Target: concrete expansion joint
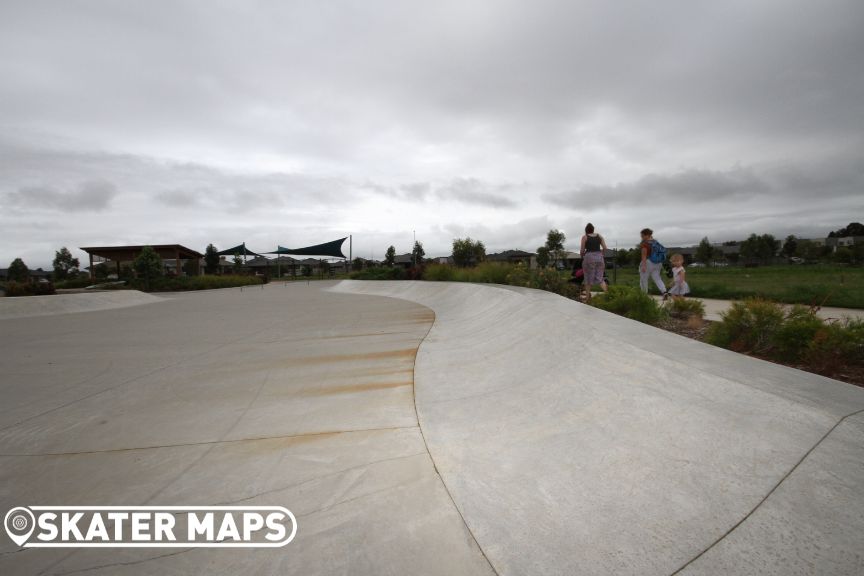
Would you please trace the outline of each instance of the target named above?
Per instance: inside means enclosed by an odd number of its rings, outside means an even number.
[[[405,430],[419,428],[419,426],[398,426],[392,427],[369,428],[328,431],[302,434],[269,436],[182,443],[136,447],[130,447],[84,451],[57,452],[37,453],[1,453],[0,457],[56,457],[86,455],[123,452],[203,446],[273,440],[289,440],[295,438],[307,438],[345,434],[398,430]]]
[[[864,413],[864,408],[846,415],[841,418],[811,447],[746,515],[707,547],[692,558],[680,567],[670,574],[670,576],[675,576],[681,573],[689,566],[712,549],[735,531],[740,526],[752,516],[787,480],[820,445],[833,434],[833,433],[842,423],[848,419]]]

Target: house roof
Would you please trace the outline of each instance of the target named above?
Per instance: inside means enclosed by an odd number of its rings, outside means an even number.
[[[490,254],[486,256],[487,261],[495,261],[508,260],[514,258],[528,258],[536,256],[536,254],[520,250],[506,250],[499,253]]]
[[[127,261],[134,260],[146,246],[144,245],[130,245],[124,246],[83,247],[79,248],[92,256],[97,256],[114,261]],[[149,245],[162,259],[174,259],[178,258],[185,259],[203,258],[204,255],[187,247],[177,244],[169,244],[165,245]]]

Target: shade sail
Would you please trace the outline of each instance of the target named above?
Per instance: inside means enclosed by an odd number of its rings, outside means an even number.
[[[340,247],[348,237],[343,238],[329,242],[304,248],[292,249],[279,246],[277,250],[272,252],[268,252],[268,254],[285,254],[307,256],[326,256],[340,258],[346,258]]]
[[[236,246],[232,248],[221,251],[218,252],[218,255],[236,255],[234,254],[247,255],[259,256],[261,255],[246,249],[245,242],[240,245]]]

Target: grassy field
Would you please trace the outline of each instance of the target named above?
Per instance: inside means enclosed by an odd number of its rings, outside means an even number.
[[[751,268],[687,268],[687,279],[694,297],[736,300],[751,297],[762,297],[778,302],[853,308],[864,308],[864,268],[832,265],[801,266],[789,265]],[[639,280],[636,268],[617,269],[617,284],[638,285]],[[612,279],[612,270],[607,270],[610,280]],[[664,276],[668,285],[669,279]]]

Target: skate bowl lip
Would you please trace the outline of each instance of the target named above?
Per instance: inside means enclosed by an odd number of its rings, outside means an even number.
[[[19,297],[6,297],[0,298],[0,320],[91,312],[137,306],[162,302],[164,298],[156,296],[135,290],[106,290],[102,291]]]

